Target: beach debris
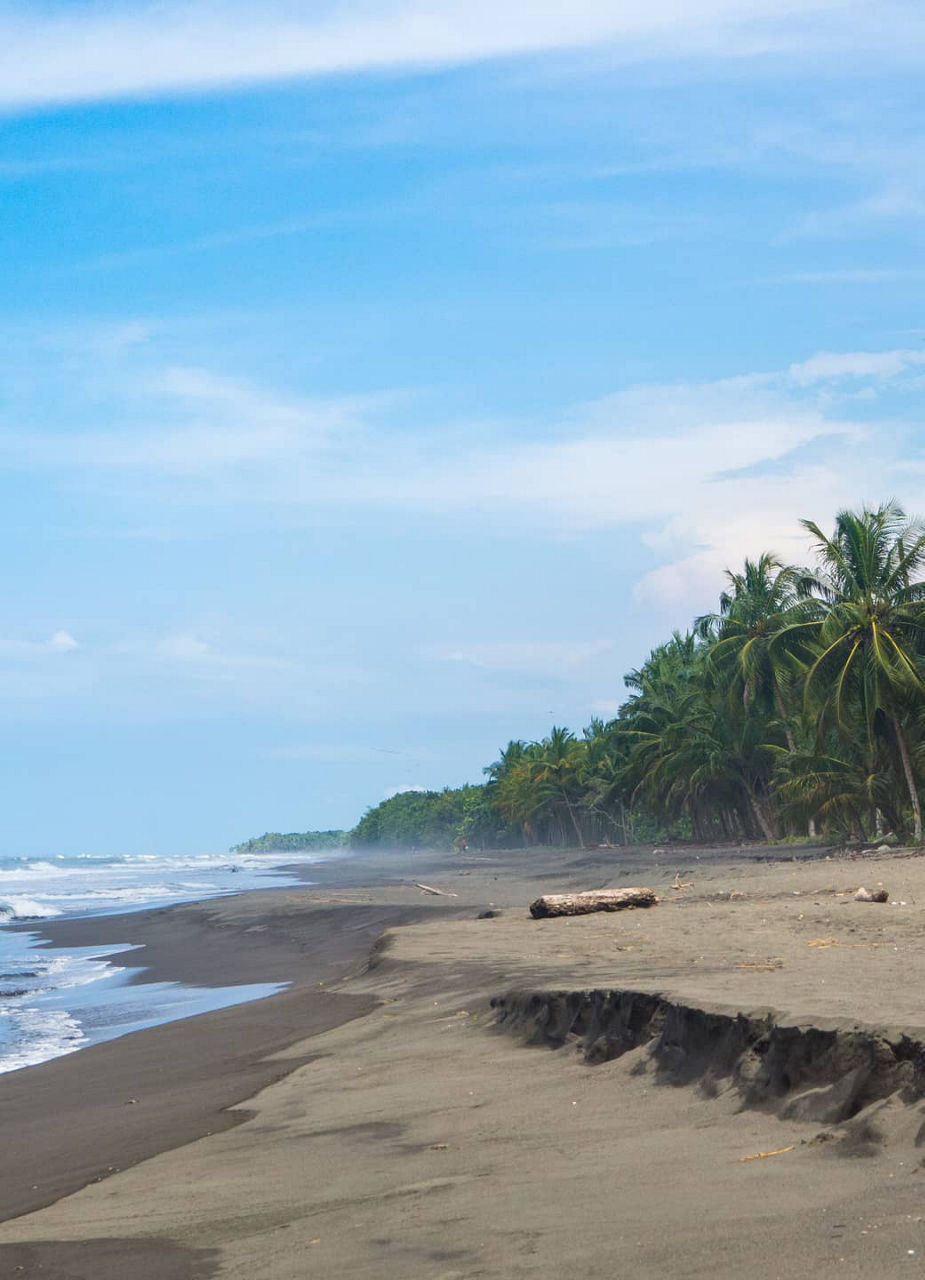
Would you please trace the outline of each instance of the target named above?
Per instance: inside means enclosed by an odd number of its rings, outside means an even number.
[[[490,908],[483,911],[479,912],[476,918],[479,919],[492,919],[501,915],[500,910]]]
[[[652,889],[644,887],[628,887],[628,888],[571,893],[542,895],[529,905],[530,915],[535,919],[584,914],[601,911],[610,912],[633,908],[647,908],[657,904],[658,898]]]
[[[681,881],[680,872],[677,872],[674,880],[669,887],[674,890],[680,890],[689,887],[693,887],[693,882],[689,881]]]
[[[435,1151],[444,1151],[449,1149],[449,1144],[444,1142],[431,1144],[428,1148],[428,1150]]]
[[[838,939],[834,937],[827,937],[810,940],[807,944],[807,946],[817,948],[825,948],[838,945]]]
[[[886,903],[889,899],[889,892],[884,888],[879,888],[871,892],[862,886],[854,893],[854,901],[867,902]]]
[[[778,1149],[751,1154],[738,1158],[734,1163],[743,1163],[766,1159],[793,1151],[796,1144],[792,1144]]]
[[[734,967],[740,969],[766,971],[772,971],[782,968],[784,963],[783,959],[778,957],[772,957],[765,960],[739,963]]]
[[[413,882],[414,886],[423,892],[430,895],[437,896],[443,896],[458,897],[456,893],[444,890],[418,882]]]

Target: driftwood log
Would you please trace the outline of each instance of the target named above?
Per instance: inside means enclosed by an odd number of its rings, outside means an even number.
[[[658,900],[653,890],[644,887],[620,888],[574,893],[542,895],[529,906],[530,914],[534,919],[576,915],[602,911],[611,912],[624,909],[650,907],[656,904]]]

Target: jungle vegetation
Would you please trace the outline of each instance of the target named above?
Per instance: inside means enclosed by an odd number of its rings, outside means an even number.
[[[788,565],[769,552],[728,573],[715,610],[655,648],[639,668],[624,677],[629,696],[613,720],[594,720],[578,735],[560,726],[539,742],[510,741],[485,770],[486,784],[445,791],[398,795],[369,811],[350,837],[354,844],[448,845],[462,837],[477,845],[624,843],[672,836],[711,840],[773,840],[817,834],[833,840],[869,840],[892,833],[898,838],[922,842],[921,794],[925,777],[925,527],[892,502],[873,509],[840,512],[828,534],[811,519],[801,522],[813,545],[811,566]]]
[[[298,833],[287,833],[269,832],[260,837],[251,838],[230,848],[230,852],[239,854],[252,853],[319,851],[343,847],[347,842],[349,833],[341,830],[309,831]]]

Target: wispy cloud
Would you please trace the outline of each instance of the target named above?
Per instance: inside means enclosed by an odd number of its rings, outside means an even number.
[[[486,59],[608,45],[613,56],[642,58],[692,56],[725,57],[840,45],[852,20],[880,29],[891,24],[862,22],[865,8],[854,0],[603,0],[573,0],[567,7],[553,0],[470,0],[465,6],[446,0],[388,0],[383,4],[338,0],[309,12],[295,0],[194,0],[139,3],[128,0],[78,7],[61,0],[9,0],[0,13],[0,105],[19,108],[51,103],[213,88],[298,77],[457,64]],[[891,7],[910,21],[915,10],[895,0]]]
[[[893,379],[912,368],[925,365],[925,351],[899,349],[890,351],[874,352],[852,352],[844,353],[822,352],[803,362],[792,364],[788,370],[788,376],[798,386],[808,386],[820,382],[845,379],[865,379],[886,380]]]
[[[148,475],[191,477],[262,464],[285,463],[317,454],[324,444],[336,440],[342,447],[379,409],[395,403],[395,394],[288,399],[245,382],[199,368],[169,367],[156,372],[139,372],[122,380],[117,376],[105,390],[138,418],[139,410],[155,423],[147,427],[63,433],[26,433],[10,429],[0,436],[0,462],[10,466],[96,470],[140,471]],[[143,340],[143,332],[125,325],[123,346]],[[104,386],[101,372],[92,373],[99,396]]]
[[[489,670],[523,672],[533,674],[554,676],[569,672],[612,649],[613,641],[602,640],[563,642],[516,642],[476,643],[450,649],[434,651],[429,655],[441,661],[459,663]]]
[[[296,665],[290,661],[272,656],[225,652],[195,633],[179,633],[166,636],[156,647],[156,656],[166,662],[178,664],[206,678],[222,680],[234,679],[243,674],[268,671],[287,672],[294,670]]]
[[[33,640],[8,638],[4,639],[0,638],[0,659],[33,659],[45,656],[70,653],[80,648],[79,643],[69,631],[60,628],[45,640]]]
[[[872,285],[887,284],[905,281],[913,283],[925,280],[925,270],[914,268],[845,268],[841,269],[799,271],[767,277],[759,283],[772,284],[842,285],[868,284]]]
[[[75,638],[67,630],[58,630],[53,634],[48,643],[47,647],[50,651],[59,653],[70,652],[79,648],[79,644]]]
[[[224,504],[230,509],[287,508],[323,521],[327,513],[398,522],[411,518],[436,531],[449,520],[472,518],[509,530],[531,529],[550,539],[629,527],[638,533],[650,568],[640,570],[638,597],[678,610],[678,602],[697,599],[727,565],[768,546],[785,555],[800,556],[797,517],[810,512],[822,519],[842,505],[895,492],[915,505],[906,435],[913,424],[925,352],[904,348],[883,351],[819,352],[780,371],[762,371],[705,383],[636,386],[563,411],[541,422],[503,424],[493,433],[435,419],[409,426],[406,399],[393,394],[318,398],[291,396],[199,368],[154,369],[145,343],[141,390],[130,383],[136,347],[124,348],[126,387],[117,383],[111,416],[119,417],[119,394],[133,404],[155,393],[169,409],[169,425],[120,432],[16,433],[0,437],[0,458],[12,466],[74,474],[135,499],[140,508],[178,502]],[[549,674],[579,668],[601,654],[601,641],[584,638],[573,641],[456,643],[429,656],[484,669]],[[224,653],[191,631],[162,643],[160,657],[219,678],[270,661]],[[100,387],[92,382],[92,405],[98,408]]]
[[[915,149],[918,155],[909,157],[914,166],[913,177],[883,185],[863,198],[827,208],[812,210],[797,219],[793,226],[778,238],[781,243],[803,240],[836,240],[854,235],[873,224],[920,224],[925,218],[925,189],[919,176],[922,148],[920,143]]]

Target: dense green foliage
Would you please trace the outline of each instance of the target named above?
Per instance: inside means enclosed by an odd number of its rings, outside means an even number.
[[[399,793],[367,811],[351,835],[351,843],[356,847],[380,846],[384,847],[439,848],[460,847],[464,842],[475,847],[501,847],[520,840],[520,833],[511,829],[492,804],[488,788],[482,785],[466,785],[460,788],[437,791],[408,791]]]
[[[252,838],[231,848],[230,853],[249,853],[319,851],[338,848],[346,844],[349,832],[338,830],[310,831],[299,833],[281,833],[269,832],[258,838]]]

